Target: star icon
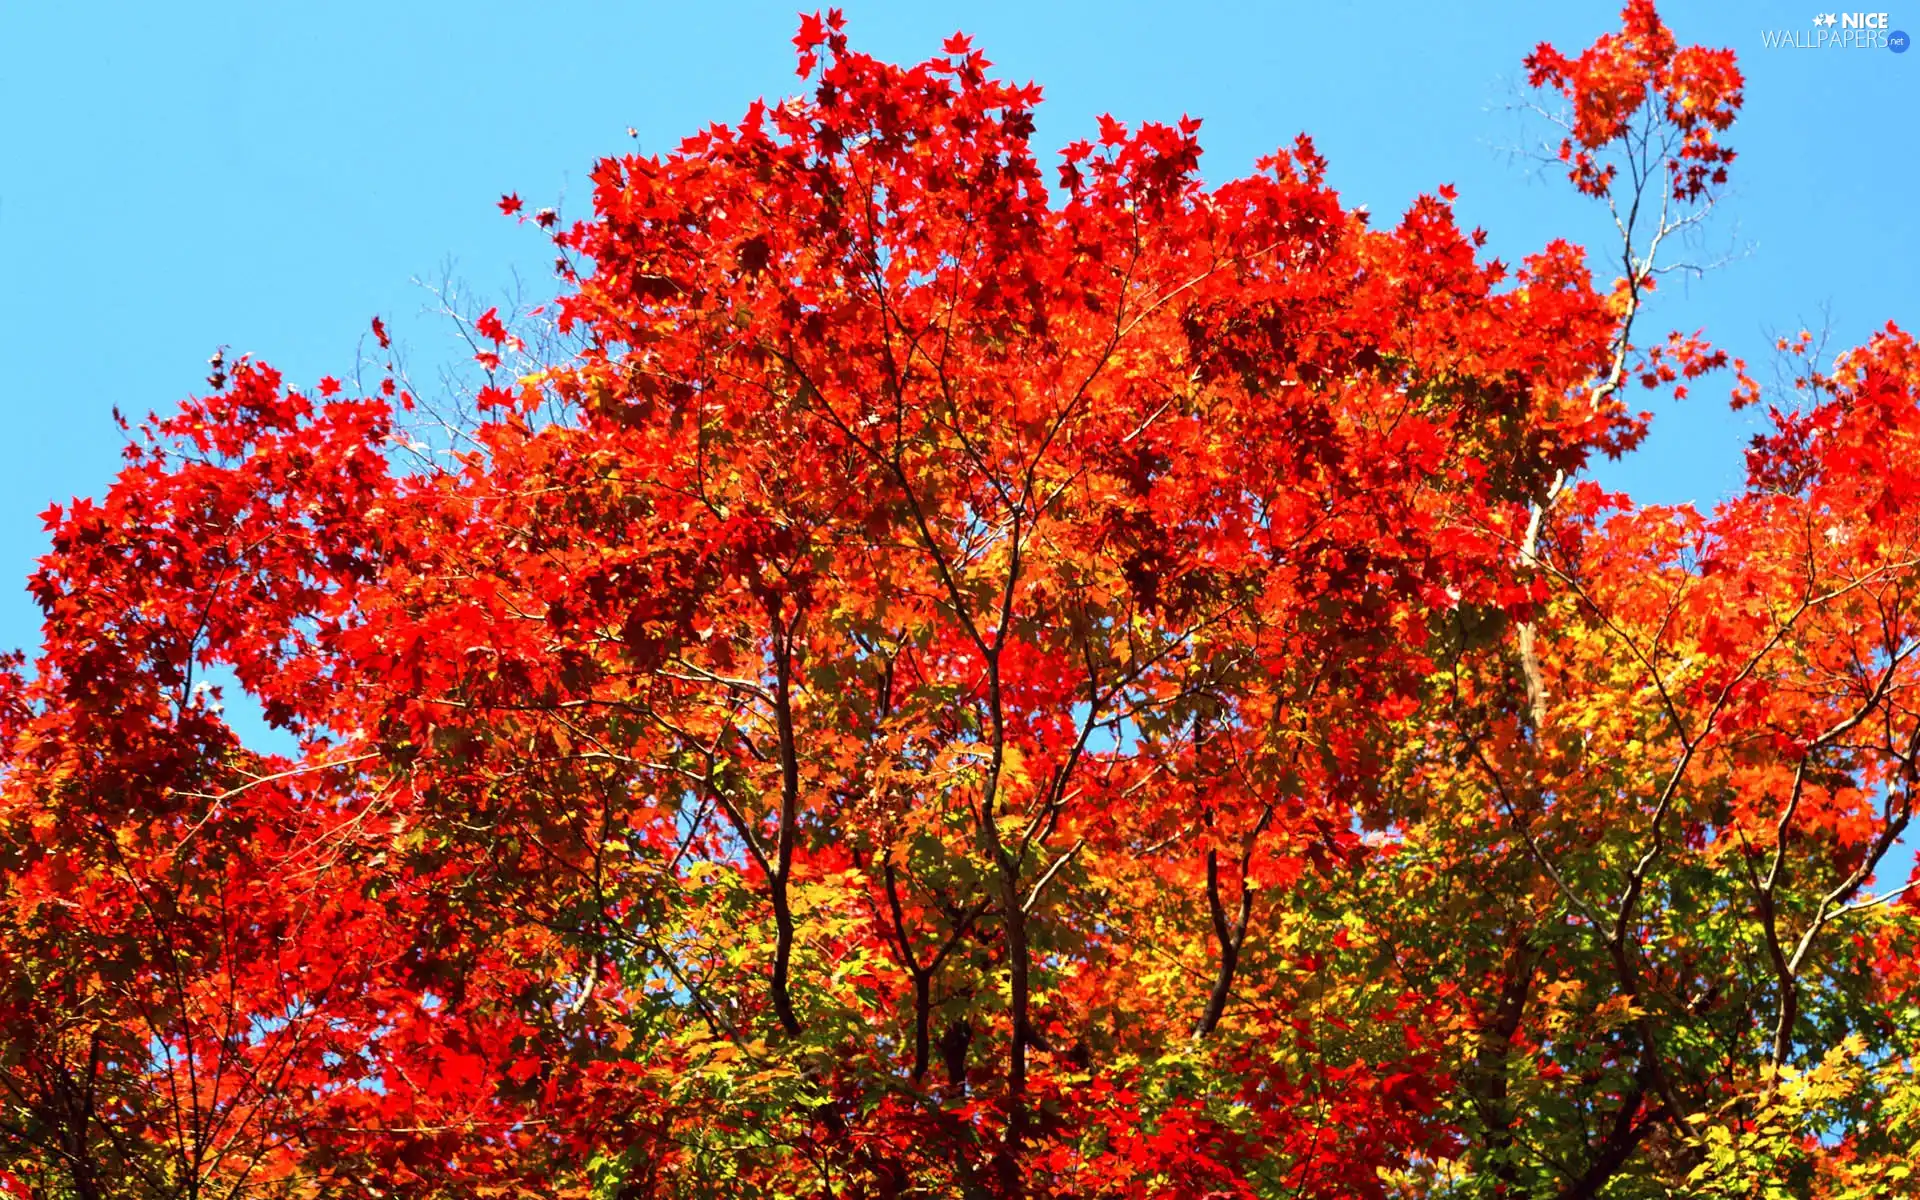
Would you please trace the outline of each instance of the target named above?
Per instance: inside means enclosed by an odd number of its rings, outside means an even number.
[[[1824,25],[1829,28],[1834,26],[1836,22],[1836,16],[1832,13],[1826,13],[1823,19]]]

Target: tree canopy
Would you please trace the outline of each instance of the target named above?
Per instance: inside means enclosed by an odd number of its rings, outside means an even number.
[[[1698,334],[1648,335],[1641,311],[1727,183],[1742,80],[1730,51],[1679,46],[1648,0],[1630,0],[1619,28],[1576,56],[1542,45],[1526,62],[1573,189],[1613,215],[1618,240],[1592,254],[1563,239],[1512,265],[1490,259],[1440,187],[1387,228],[1342,203],[1308,137],[1218,186],[1200,178],[1198,123],[1101,125],[1045,171],[1032,145],[1039,88],[1002,82],[964,36],[912,67],[854,50],[837,12],[803,18],[796,44],[804,92],[654,155],[602,159],[585,220],[499,203],[553,238],[563,293],[545,309],[466,320],[484,382],[456,412],[418,398],[377,319],[371,371],[304,390],[255,358],[216,355],[206,391],[129,429],[126,465],[102,497],[48,510],[52,547],[32,579],[45,645],[0,680],[0,1193],[50,1198],[929,1197],[1647,1198],[1900,1195],[1920,1142],[1914,907],[1880,867],[1912,819],[1920,756],[1920,349],[1896,326],[1826,364],[1807,339],[1783,344],[1794,386],[1764,390]],[[1641,506],[1582,475],[1647,432],[1633,397],[1727,371],[1733,404],[1765,407],[1743,491],[1713,509]],[[208,678],[234,680],[297,749],[269,754],[237,737]]]

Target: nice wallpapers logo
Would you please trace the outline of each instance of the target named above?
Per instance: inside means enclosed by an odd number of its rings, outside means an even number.
[[[1811,31],[1786,29],[1763,31],[1763,43],[1767,49],[1814,49],[1818,50],[1887,49],[1895,53],[1905,53],[1911,41],[1907,32],[1890,28],[1889,14],[1882,12],[1851,12],[1838,14],[1829,12],[1813,15]]]

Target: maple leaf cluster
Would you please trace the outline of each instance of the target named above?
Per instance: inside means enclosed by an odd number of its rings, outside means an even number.
[[[691,137],[671,154],[603,159],[586,220],[538,211],[566,284],[547,331],[496,307],[462,323],[487,379],[460,420],[423,421],[378,318],[375,381],[297,387],[254,358],[216,356],[208,393],[139,426],[110,490],[45,514],[53,545],[30,584],[46,616],[44,649],[0,674],[0,1192],[34,1197],[1585,1197],[1899,1194],[1920,1127],[1913,909],[1883,874],[1920,782],[1920,350],[1896,327],[1769,398],[1738,368],[1735,403],[1771,401],[1744,491],[1712,512],[1638,506],[1579,477],[1645,435],[1626,386],[1684,386],[1732,364],[1697,333],[1639,345],[1661,237],[1699,218],[1723,179],[1740,84],[1730,53],[1679,47],[1648,3],[1587,52],[1532,56],[1533,81],[1566,101],[1564,158],[1583,193],[1658,192],[1654,227],[1622,226],[1628,277],[1601,291],[1566,239],[1510,268],[1486,257],[1442,188],[1382,230],[1342,203],[1307,137],[1217,187],[1199,178],[1199,122],[1101,126],[1047,174],[1032,149],[1038,88],[1002,82],[964,36],[906,68],[853,50],[837,11],[804,18],[795,42],[806,93]],[[248,748],[221,708],[236,686],[294,749]]]

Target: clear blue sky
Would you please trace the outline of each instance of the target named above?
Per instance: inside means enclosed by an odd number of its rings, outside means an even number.
[[[36,514],[50,501],[100,492],[118,462],[111,405],[139,415],[199,388],[215,345],[261,354],[303,383],[349,369],[370,316],[384,314],[420,374],[464,356],[410,278],[434,276],[448,260],[476,293],[502,293],[518,269],[533,294],[551,291],[547,242],[493,208],[502,191],[581,212],[592,161],[629,148],[628,126],[648,152],[793,89],[794,3],[547,2],[135,3],[17,0],[0,11],[0,105],[10,126],[0,157],[0,410],[0,581],[22,581],[45,544]],[[1224,180],[1303,130],[1315,137],[1345,198],[1390,220],[1419,192],[1453,182],[1464,221],[1487,228],[1494,252],[1511,260],[1558,234],[1601,245],[1605,216],[1502,152],[1522,139],[1511,114],[1524,53],[1542,38],[1573,51],[1616,23],[1614,3],[1142,3],[857,0],[846,6],[857,45],[904,62],[926,57],[956,28],[972,33],[1003,75],[1044,85],[1039,136],[1051,148],[1088,134],[1101,111],[1131,120],[1202,116],[1208,176]],[[1766,50],[1762,30],[1811,31],[1812,0],[1760,0],[1752,4],[1668,3],[1664,13],[1681,40],[1735,48],[1749,81],[1733,192],[1708,250],[1737,246],[1746,256],[1661,300],[1650,322],[1695,328],[1759,364],[1771,334],[1830,320],[1837,346],[1855,342],[1889,319],[1920,328],[1913,133],[1920,106],[1920,52]],[[1648,500],[1711,502],[1739,484],[1741,449],[1757,419],[1729,414],[1714,387],[1682,405],[1662,404],[1650,445],[1600,478]],[[0,647],[35,644],[38,615],[17,583],[0,583]],[[1890,14],[1892,27],[1920,32],[1918,8]]]

